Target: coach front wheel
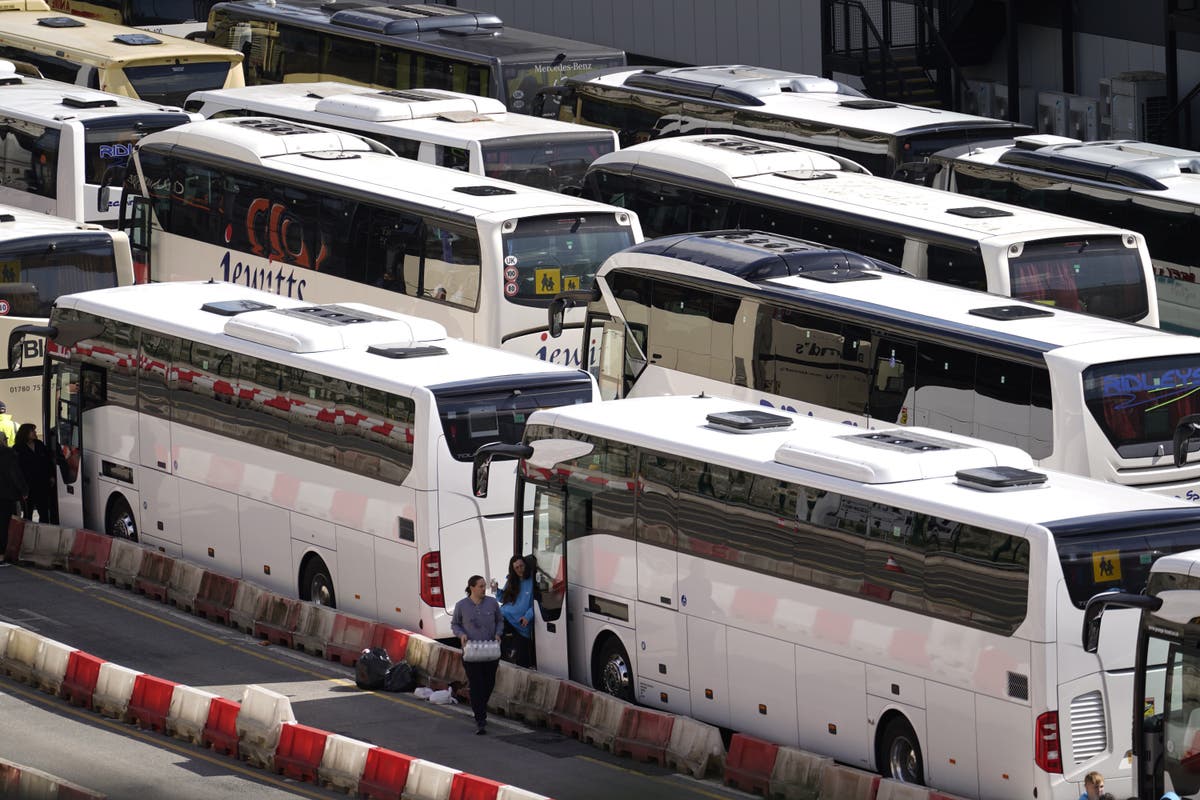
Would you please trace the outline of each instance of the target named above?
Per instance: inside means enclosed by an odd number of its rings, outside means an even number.
[[[300,596],[302,600],[314,602],[320,605],[332,608],[336,607],[336,600],[333,581],[329,569],[321,558],[313,557],[307,563],[303,571],[300,584]]]
[[[923,764],[922,756],[918,740],[911,726],[905,718],[897,714],[888,720],[880,737],[877,764],[880,772],[886,777],[909,784],[924,785]]]
[[[126,539],[132,542],[138,542],[138,534],[137,523],[132,510],[129,504],[122,495],[117,494],[110,498],[105,517],[105,532],[112,537]]]

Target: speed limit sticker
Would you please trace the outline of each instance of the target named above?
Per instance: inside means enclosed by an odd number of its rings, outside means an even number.
[[[10,303],[6,300],[0,300],[0,315],[5,315],[9,314],[10,310]]]
[[[518,293],[519,289],[518,284],[514,282],[507,282],[504,289],[506,296],[510,297],[514,296]]]
[[[505,280],[511,282],[517,280],[519,273],[517,267],[505,267],[504,274]]]

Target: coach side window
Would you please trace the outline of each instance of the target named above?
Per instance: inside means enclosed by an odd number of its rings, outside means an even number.
[[[7,188],[49,198],[55,198],[57,194],[56,187],[59,144],[59,131],[36,123],[10,118],[0,128],[3,139],[3,184]]]
[[[171,232],[212,244],[223,244],[223,238],[218,234],[221,227],[220,211],[221,189],[216,184],[222,177],[208,166],[179,159],[173,162]]]
[[[325,51],[322,61],[322,76],[333,76],[351,82],[368,85],[373,84],[377,47],[371,43],[348,37],[336,35],[325,35],[324,40]]]
[[[988,291],[986,269],[982,257],[978,251],[963,250],[930,244],[927,248],[926,265],[926,278],[932,281],[980,291]]]
[[[951,347],[922,342],[918,348],[917,359],[915,406],[916,412],[913,424],[931,427],[969,436],[974,432],[976,357],[974,353]]]
[[[419,297],[474,310],[477,306],[481,276],[481,256],[479,240],[475,232],[464,228],[429,225],[425,228],[424,253],[421,264],[420,290]],[[406,268],[405,275],[406,281],[411,281]]]
[[[165,419],[170,419],[170,407],[169,382],[175,379],[172,375],[172,368],[177,356],[179,341],[176,337],[146,331],[142,333],[140,362],[138,376],[138,410],[145,414]]]
[[[638,474],[636,537],[638,541],[673,550],[676,546],[677,509],[679,494],[677,485],[679,469],[679,462],[675,457],[648,452],[642,452],[639,459]]]

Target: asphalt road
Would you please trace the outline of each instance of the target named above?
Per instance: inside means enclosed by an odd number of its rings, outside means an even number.
[[[72,575],[9,565],[0,569],[0,618],[120,665],[238,700],[245,684],[258,684],[289,696],[297,721],[562,800],[678,798],[682,800],[747,797],[712,780],[702,781],[617,757],[544,729],[535,729],[492,715],[488,737],[476,737],[468,706],[435,706],[409,695],[358,691],[349,668],[288,649],[259,643],[253,638],[132,593]],[[173,739],[100,717],[5,677],[0,677],[0,756],[56,775],[121,800],[304,796],[345,797],[285,779]]]

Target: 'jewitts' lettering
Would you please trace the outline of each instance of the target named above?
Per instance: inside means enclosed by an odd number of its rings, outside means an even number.
[[[303,293],[307,283],[305,279],[296,277],[294,267],[285,273],[280,264],[270,264],[265,267],[258,267],[239,261],[233,262],[230,254],[227,250],[221,261],[220,266],[224,281],[303,300],[305,299]]]

